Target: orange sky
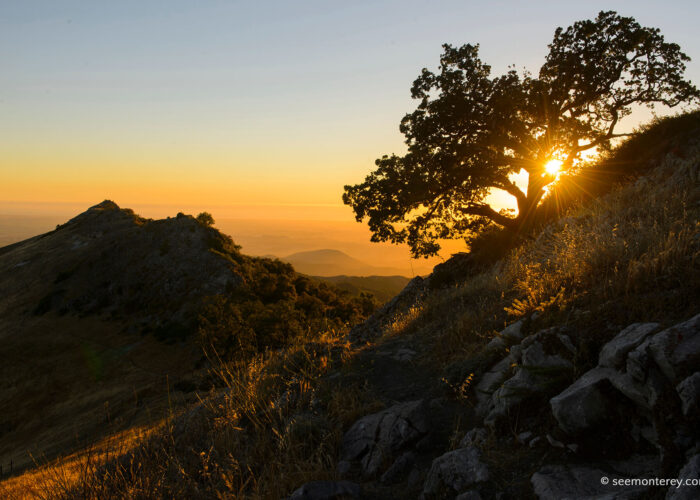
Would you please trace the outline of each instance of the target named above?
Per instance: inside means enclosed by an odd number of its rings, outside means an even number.
[[[658,26],[670,41],[676,41],[693,58],[700,49],[695,23],[700,9],[694,2],[680,5],[641,0],[632,4],[614,1],[572,2],[492,2],[474,9],[470,2],[447,0],[438,10],[418,1],[340,2],[244,2],[171,0],[165,8],[157,2],[98,2],[31,0],[4,5],[0,25],[0,214],[73,215],[107,198],[151,218],[207,210],[217,218],[352,221],[352,212],[340,202],[344,184],[360,183],[380,155],[405,151],[398,128],[401,117],[417,105],[410,97],[410,85],[423,67],[436,67],[443,43],[481,43],[481,56],[499,75],[511,64],[535,70],[541,65],[554,29],[592,16],[605,7],[635,17],[644,25]],[[695,61],[688,65],[688,77],[697,81],[700,69]],[[627,128],[650,115],[630,116]],[[502,195],[494,203],[501,207],[511,199]]]

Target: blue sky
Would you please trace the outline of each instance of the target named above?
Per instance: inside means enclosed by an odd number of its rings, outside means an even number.
[[[339,204],[343,184],[359,182],[372,168],[374,158],[403,148],[398,122],[413,106],[408,89],[422,67],[436,67],[443,43],[481,43],[482,57],[499,74],[510,64],[537,71],[556,27],[594,16],[603,8],[634,16],[642,25],[659,27],[668,40],[676,42],[693,58],[686,75],[696,83],[700,81],[700,39],[697,35],[698,2],[584,2],[360,1],[352,2],[118,1],[0,1],[0,172],[7,181],[0,188],[0,212],[3,201],[90,202],[112,197],[126,206],[145,202],[223,206],[227,204]]]

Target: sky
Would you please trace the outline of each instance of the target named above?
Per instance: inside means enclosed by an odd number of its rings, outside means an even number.
[[[0,0],[0,213],[68,213],[110,199],[150,217],[204,209],[223,217],[352,220],[351,211],[340,202],[344,185],[360,182],[382,154],[405,151],[398,125],[403,115],[415,108],[409,88],[423,67],[436,68],[443,44],[481,43],[481,57],[499,75],[511,64],[536,71],[542,63],[555,28],[595,16],[599,10],[611,9],[636,18],[642,25],[657,27],[693,58],[686,74],[696,85],[700,80],[700,38],[697,33],[700,3],[689,1],[570,2],[566,1],[246,1],[120,1]],[[650,115],[638,113],[627,122],[628,127]]]

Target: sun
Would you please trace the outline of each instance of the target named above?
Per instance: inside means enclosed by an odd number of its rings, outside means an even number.
[[[556,159],[552,159],[545,164],[545,170],[547,174],[555,176],[559,173],[563,164],[561,160]]]

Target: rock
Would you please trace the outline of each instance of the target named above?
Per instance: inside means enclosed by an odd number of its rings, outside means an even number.
[[[550,404],[554,416],[559,424],[560,428],[569,434],[576,434],[581,431],[604,422],[608,411],[608,403],[601,390],[601,385],[609,381],[609,377],[615,373],[614,369],[597,367],[587,372],[561,393],[550,400]]]
[[[460,493],[477,483],[487,481],[489,477],[488,467],[480,461],[481,452],[476,447],[468,447],[455,450],[444,454],[433,461],[424,484],[424,494],[426,498],[433,498],[442,494],[447,491],[452,494]]]
[[[653,336],[648,345],[649,351],[665,376],[671,381],[676,384],[697,370],[700,365],[700,314],[684,322],[677,324]]]
[[[530,431],[526,431],[519,434],[518,433],[517,440],[518,442],[523,445],[527,445],[530,441],[534,434]]]
[[[522,330],[523,324],[523,320],[518,320],[505,328],[501,332],[497,333],[487,345],[487,350],[495,352],[503,351],[510,346],[519,343],[523,337]]]
[[[602,348],[599,355],[599,365],[607,367],[619,367],[623,365],[627,355],[630,351],[638,346],[654,331],[659,327],[659,323],[635,323],[624,329]]]
[[[392,359],[403,362],[407,361],[411,361],[415,357],[416,353],[415,351],[407,348],[401,348],[396,352],[391,355]]]
[[[542,436],[538,436],[533,439],[530,442],[528,446],[531,448],[533,448],[539,444],[542,440]]]
[[[361,488],[358,484],[347,481],[315,481],[305,484],[296,490],[289,496],[287,500],[342,500],[359,499],[361,494]]]
[[[523,337],[522,330],[523,324],[523,320],[519,320],[509,325],[499,333],[500,337],[505,339],[509,344],[513,344],[517,343],[521,341]]]
[[[532,396],[549,392],[566,376],[572,371],[573,365],[567,360],[558,355],[549,355],[545,353],[543,345],[539,342],[534,342],[522,350],[522,365],[517,370],[514,376],[507,380],[502,385],[491,397],[488,408],[488,413],[484,421],[489,425],[493,425],[500,419],[508,414],[512,408],[521,403]]]
[[[576,354],[577,350],[576,347],[571,340],[571,338],[567,335],[562,333],[557,335],[557,337],[563,346],[572,354]]]
[[[477,406],[476,413],[483,415],[488,411],[488,404],[493,394],[500,388],[504,381],[508,379],[512,372],[512,366],[515,362],[514,357],[508,356],[496,364],[487,372],[483,374],[474,391],[477,399]]]
[[[683,413],[686,417],[697,413],[700,407],[700,372],[696,372],[679,383],[676,388],[680,398]]]
[[[549,465],[542,468],[530,478],[536,496],[541,500],[574,500],[590,499],[607,500],[633,498],[638,498],[647,491],[648,487],[624,487],[611,485],[612,479],[620,476],[610,474],[597,468],[587,467],[572,467],[557,465],[553,466]],[[601,484],[601,480],[604,476],[611,482],[606,485]]]
[[[482,500],[482,498],[478,491],[474,490],[470,490],[468,491],[463,493],[459,495],[454,499],[456,500]]]
[[[404,476],[415,466],[416,454],[410,451],[401,455],[384,473],[381,477],[381,482],[385,484],[393,484],[399,482],[403,476]]]
[[[347,475],[351,470],[352,468],[352,464],[348,461],[344,460],[340,460],[337,465],[337,469],[336,469],[339,477],[343,477]]]
[[[425,436],[430,430],[427,413],[427,406],[423,400],[419,400],[395,405],[383,411],[362,418],[353,424],[343,437],[341,452],[341,460],[350,461],[359,460],[364,474],[368,476],[375,476],[393,456],[409,447]]]
[[[554,447],[563,449],[566,447],[565,446],[562,442],[555,439],[549,434],[548,435],[547,433],[546,438],[550,445]]]
[[[467,432],[460,442],[460,448],[472,447],[471,446],[480,448],[484,445],[488,438],[488,431],[484,428],[474,428]]]
[[[680,487],[671,486],[668,490],[666,497],[666,500],[690,500],[698,498],[699,488],[697,481],[700,479],[700,454],[696,454],[691,458],[681,470],[678,475],[678,479],[680,479],[681,483]],[[684,482],[689,480],[690,481],[695,481],[695,485],[684,484]]]

